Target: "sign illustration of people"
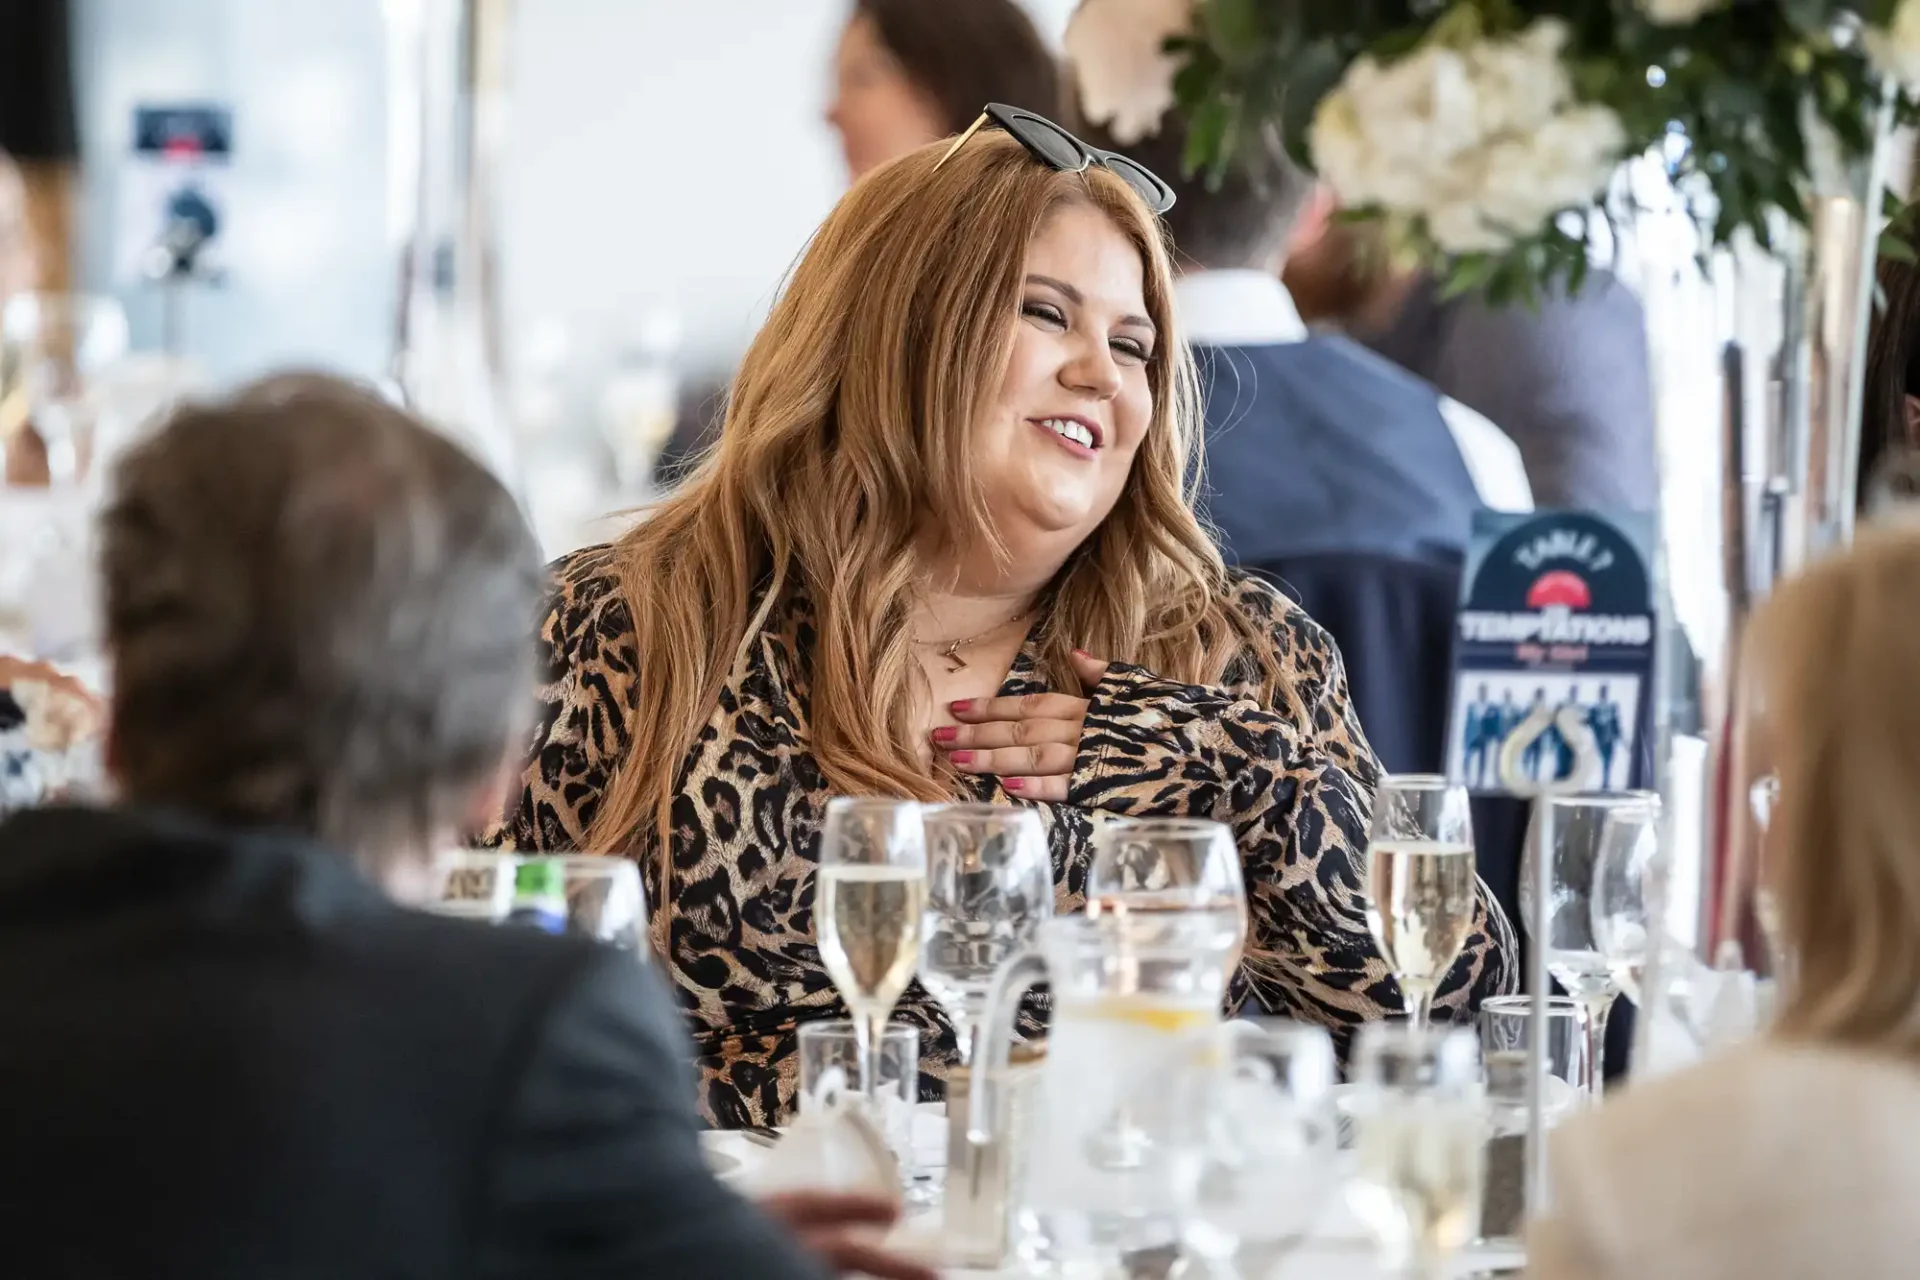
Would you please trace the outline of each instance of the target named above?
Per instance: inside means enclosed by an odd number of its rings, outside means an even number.
[[[1601,785],[1604,790],[1624,785],[1625,781],[1616,782],[1614,778],[1614,756],[1623,735],[1623,729],[1619,704],[1609,699],[1609,685],[1604,682],[1599,685],[1597,699],[1587,711],[1587,722],[1601,757],[1602,769]]]

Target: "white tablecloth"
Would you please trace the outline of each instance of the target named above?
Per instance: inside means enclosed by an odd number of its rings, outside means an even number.
[[[1373,1242],[1347,1208],[1343,1194],[1330,1194],[1322,1219],[1313,1236],[1265,1280],[1391,1280],[1388,1272],[1379,1267]],[[707,1134],[709,1149],[738,1164],[726,1171],[727,1176],[737,1176],[765,1157],[769,1150],[738,1133]],[[1459,1261],[1455,1273],[1463,1278],[1487,1270],[1518,1268],[1523,1258],[1513,1249],[1469,1249]],[[900,1228],[900,1245],[916,1252],[937,1247],[941,1217],[937,1208],[913,1217]],[[1009,1280],[1015,1273],[954,1269],[946,1273],[956,1280]],[[944,1123],[936,1126],[920,1126],[915,1138],[944,1138]]]

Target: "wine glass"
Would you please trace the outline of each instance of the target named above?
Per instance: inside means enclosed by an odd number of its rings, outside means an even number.
[[[1611,975],[1626,997],[1638,1006],[1643,1000],[1641,981],[1651,946],[1660,876],[1664,874],[1659,833],[1660,811],[1656,804],[1623,805],[1608,813],[1602,826],[1590,900],[1591,925],[1597,948],[1606,960]]]
[[[1397,1022],[1367,1024],[1356,1034],[1350,1106],[1355,1125],[1357,1169],[1350,1193],[1353,1210],[1377,1237],[1389,1270],[1424,1280],[1437,1280],[1448,1273],[1449,1260],[1475,1236],[1482,1198],[1485,1163],[1485,1110],[1477,1034],[1465,1027],[1423,1027]]]
[[[927,864],[922,811],[917,803],[896,800],[840,797],[829,802],[820,848],[816,912],[819,946],[824,964],[852,1014],[862,1067],[862,1092],[873,1102],[878,1074],[875,1052],[892,1009],[913,975],[920,948],[927,884]]]
[[[961,1069],[970,1064],[973,1034],[984,1012],[987,993],[1000,963],[1027,947],[1038,924],[1051,916],[1054,889],[1046,832],[1032,809],[978,804],[952,804],[924,810],[927,869],[927,898],[919,967],[920,982],[948,1014],[953,1024]]]
[[[1465,943],[1474,916],[1476,879],[1472,829],[1466,789],[1436,775],[1391,775],[1382,780],[1375,799],[1368,844],[1368,922],[1375,941],[1401,988],[1412,1027],[1425,1027],[1435,993]]]
[[[1541,797],[1530,823],[1520,879],[1523,923],[1535,945],[1545,946],[1548,971],[1561,988],[1582,1004],[1582,1028],[1586,1039],[1586,1092],[1597,1099],[1604,1086],[1604,1045],[1609,1012],[1621,988],[1595,936],[1592,896],[1601,848],[1601,835],[1610,814],[1650,807],[1658,814],[1659,798],[1652,792],[1629,791]],[[1548,918],[1544,928],[1532,917],[1535,873],[1543,812],[1550,821],[1552,840],[1548,853],[1549,893]]]
[[[1208,819],[1142,818],[1111,820],[1094,833],[1094,852],[1085,884],[1086,910],[1090,916],[1179,912],[1211,914],[1233,929],[1236,943],[1228,962],[1229,975],[1237,966],[1249,927],[1243,867],[1230,829]]]

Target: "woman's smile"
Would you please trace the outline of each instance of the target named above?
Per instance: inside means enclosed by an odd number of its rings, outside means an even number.
[[[1070,414],[1028,419],[1029,423],[1044,433],[1068,453],[1079,459],[1093,459],[1104,442],[1104,432],[1097,422],[1083,416]]]

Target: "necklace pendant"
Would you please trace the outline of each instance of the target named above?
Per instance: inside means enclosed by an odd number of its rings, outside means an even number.
[[[949,673],[957,673],[967,669],[968,665],[964,659],[959,656],[958,651],[961,642],[955,642],[944,649],[940,654],[941,658],[947,662]]]

